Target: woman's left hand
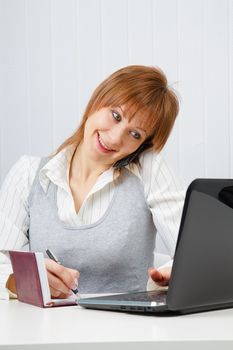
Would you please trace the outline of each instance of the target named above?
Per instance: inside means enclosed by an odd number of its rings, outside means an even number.
[[[148,270],[148,274],[154,282],[160,286],[167,286],[169,282],[171,274],[171,267],[166,267],[159,269],[159,270],[155,268],[149,268]]]

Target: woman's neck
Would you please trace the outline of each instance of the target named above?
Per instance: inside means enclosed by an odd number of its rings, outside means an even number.
[[[69,177],[76,181],[77,180],[80,182],[84,183],[97,178],[105,171],[110,168],[109,164],[107,167],[107,165],[99,164],[88,159],[84,151],[82,144],[80,144],[76,149],[71,160]]]

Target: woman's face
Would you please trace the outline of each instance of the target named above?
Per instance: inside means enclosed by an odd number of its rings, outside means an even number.
[[[83,144],[86,155],[89,158],[93,161],[107,165],[111,165],[133,152],[144,142],[147,137],[146,131],[140,127],[140,117],[136,116],[129,121],[124,115],[124,109],[121,107],[106,107],[92,114],[87,120],[85,126]]]

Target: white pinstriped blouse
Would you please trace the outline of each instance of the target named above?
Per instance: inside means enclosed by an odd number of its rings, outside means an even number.
[[[9,172],[0,191],[0,298],[8,298],[8,294],[5,289],[5,284],[8,277],[12,271],[8,256],[3,252],[12,249],[19,250],[29,242],[26,235],[28,230],[30,221],[28,207],[28,198],[41,158],[37,157],[22,156]],[[140,156],[140,161],[141,167],[135,166],[127,168],[140,178],[144,187],[145,194],[145,198],[151,211],[154,223],[169,255],[173,258],[184,200],[184,191],[180,184],[167,164],[160,154],[154,153],[147,151]],[[69,186],[69,168],[72,155],[74,151],[74,147],[69,147],[54,156],[40,171],[39,178],[42,188],[46,191],[51,180],[57,187],[57,205],[59,218],[66,223],[77,226],[92,223],[98,220],[105,212],[110,202],[114,192],[113,173],[112,167],[100,175],[95,184],[86,197],[78,213],[76,213],[73,199]]]

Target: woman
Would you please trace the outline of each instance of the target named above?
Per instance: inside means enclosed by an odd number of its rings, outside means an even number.
[[[175,93],[168,87],[166,78],[161,69],[134,65],[118,70],[100,84],[94,92],[87,106],[78,130],[62,144],[54,155],[48,158],[22,157],[11,170],[2,187],[0,198],[0,245],[2,264],[1,282],[6,285],[11,292],[17,292],[7,253],[11,249],[20,250],[45,251],[49,247],[61,261],[61,265],[45,257],[45,259],[51,293],[53,297],[68,297],[77,284],[81,293],[112,292],[120,292],[145,289],[149,273],[150,280],[161,286],[168,284],[184,198],[182,191],[159,153],[165,144],[171,131],[178,113],[178,103]],[[171,257],[171,261],[158,269],[153,268],[156,233],[160,235]]]

